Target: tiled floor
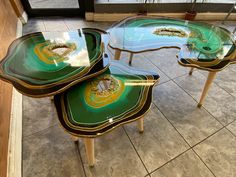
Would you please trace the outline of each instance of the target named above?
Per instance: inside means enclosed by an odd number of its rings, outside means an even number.
[[[95,143],[96,165],[92,169],[88,165],[85,156],[84,143],[80,140],[78,147],[72,142],[69,135],[60,127],[55,110],[54,106],[49,98],[39,99],[35,99],[24,97],[23,102],[23,176],[26,177],[103,177],[142,177],[146,176],[159,177],[236,177],[236,81],[235,77],[236,73],[236,65],[232,65],[222,72],[218,74],[204,105],[201,109],[197,108],[197,103],[206,77],[206,73],[201,71],[195,71],[192,76],[188,76],[188,69],[178,65],[175,56],[178,51],[175,49],[164,49],[159,51],[134,55],[133,67],[154,71],[160,74],[161,78],[160,84],[155,87],[153,103],[150,111],[145,118],[145,130],[143,134],[139,134],[134,123],[118,128],[112,132],[96,139]],[[38,18],[29,20],[28,24],[24,26],[23,30],[24,34],[39,31],[54,31],[71,30],[83,27],[94,27],[106,29],[111,23],[102,23],[86,22],[80,19],[72,19]],[[127,63],[128,59],[128,54],[122,54],[122,62]],[[230,30],[236,23],[228,23]],[[170,65],[166,60],[170,61]]]

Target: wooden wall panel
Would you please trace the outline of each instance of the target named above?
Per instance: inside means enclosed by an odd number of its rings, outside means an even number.
[[[15,12],[18,17],[21,17],[24,11],[23,7],[20,1],[21,0],[10,0],[10,1]]]
[[[0,81],[0,177],[6,177],[7,173],[7,159],[8,147],[9,129],[10,121],[11,107],[12,87],[11,85],[6,83],[7,82]],[[16,35],[17,18],[16,13],[15,13],[9,0],[0,0],[0,54],[0,59],[2,59],[6,54],[8,47],[13,40],[15,39]]]

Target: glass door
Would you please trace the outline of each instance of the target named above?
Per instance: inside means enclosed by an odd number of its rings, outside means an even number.
[[[29,16],[84,16],[85,14],[85,0],[21,0],[24,7],[26,11]]]

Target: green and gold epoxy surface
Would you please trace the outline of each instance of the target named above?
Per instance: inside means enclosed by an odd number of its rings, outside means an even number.
[[[31,96],[40,97],[53,95],[72,85],[71,82],[75,83],[85,79],[98,73],[104,71],[107,66],[107,61],[104,65],[103,58],[102,36],[104,32],[99,30],[86,28],[73,31],[65,32],[47,32],[33,33],[19,38],[12,43],[9,49],[7,56],[1,61],[0,70],[0,77],[10,82],[12,82],[15,87],[24,94]]]
[[[113,62],[107,71],[100,75],[91,79],[89,79],[79,84],[74,86],[62,93],[55,96],[54,100],[56,105],[60,121],[63,127],[69,132],[78,136],[95,137],[100,135],[124,123],[136,120],[146,113],[150,106],[152,98],[152,88],[159,78],[158,75],[148,72],[135,70],[116,62]]]
[[[115,49],[136,53],[164,48],[177,48],[181,50],[178,54],[179,63],[185,66],[193,66],[203,68],[220,69],[228,63],[235,61],[235,44],[231,36],[230,32],[222,28],[204,23],[194,22],[175,19],[167,18],[162,18],[150,16],[138,16],[125,19],[116,24],[108,30],[110,37],[109,46]]]

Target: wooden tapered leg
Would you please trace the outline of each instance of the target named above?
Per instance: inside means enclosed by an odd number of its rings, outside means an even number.
[[[120,58],[121,52],[122,51],[117,49],[115,50],[115,54],[114,58],[115,60],[119,60]]]
[[[200,100],[198,104],[198,107],[201,107],[202,106],[206,96],[213,81],[216,75],[216,72],[209,72],[207,79],[205,83],[204,90],[203,88],[202,94]]]
[[[139,118],[141,119],[137,120],[137,125],[140,133],[143,133],[144,129],[144,127],[143,118]]]
[[[78,142],[78,137],[74,136],[71,135],[71,139],[76,143]]]
[[[84,138],[85,147],[86,151],[87,158],[89,166],[92,166],[90,167],[94,166],[94,160],[95,162],[94,155],[94,139],[92,138]]]
[[[133,57],[133,53],[131,51],[129,60],[129,64],[131,67]]]
[[[189,75],[192,75],[194,68],[192,67],[189,72]]]

